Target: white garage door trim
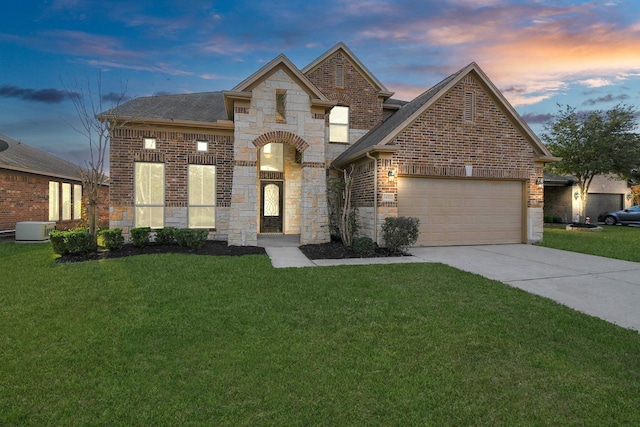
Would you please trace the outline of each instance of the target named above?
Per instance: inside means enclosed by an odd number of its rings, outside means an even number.
[[[460,245],[521,243],[525,240],[525,210],[524,202],[525,190],[523,181],[425,178],[421,177],[398,177],[398,215],[416,217],[420,218],[420,235],[416,246],[437,246]]]

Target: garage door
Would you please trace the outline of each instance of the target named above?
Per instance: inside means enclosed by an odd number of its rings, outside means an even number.
[[[594,194],[589,194],[588,196],[586,210],[585,212],[586,216],[590,217],[591,222],[596,222],[599,214],[606,212],[619,210],[623,209],[623,200],[624,195],[620,194],[604,194],[596,193]]]
[[[417,245],[423,246],[490,244],[517,243],[523,242],[523,184],[517,181],[497,181],[412,178],[400,177],[398,181],[398,216],[412,216],[420,219],[420,234]]]

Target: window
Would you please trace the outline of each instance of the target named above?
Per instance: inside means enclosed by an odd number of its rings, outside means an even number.
[[[188,193],[189,213],[188,224],[189,228],[215,228],[215,208],[216,198],[215,175],[215,166],[201,165],[189,165],[188,188]]]
[[[338,142],[349,143],[349,108],[344,106],[335,106],[331,111],[329,117],[329,142]]]
[[[276,90],[276,123],[286,123],[286,90]]]
[[[156,149],[156,138],[143,138],[143,143],[144,149],[148,149],[152,150]]]
[[[197,141],[196,146],[197,151],[200,152],[207,152],[208,150],[208,142],[204,141]]]
[[[82,213],[81,214],[82,204],[82,186],[74,183],[73,192],[73,219],[76,220],[81,219]]]
[[[282,143],[267,143],[260,151],[260,171],[265,171],[284,172],[284,161],[283,163],[284,155],[284,148]]]
[[[345,87],[344,86],[344,72],[343,65],[341,64],[336,64],[336,87],[341,88]]]
[[[49,181],[49,221],[59,221],[59,182]]]
[[[164,226],[164,164],[160,163],[145,163],[137,162],[135,165],[135,227],[143,227],[160,228]]]
[[[71,200],[71,184],[67,183],[62,183],[62,220],[71,220],[71,207],[72,209]]]
[[[475,97],[473,92],[466,92],[464,96],[464,107],[463,118],[465,122],[473,122],[475,117]]]

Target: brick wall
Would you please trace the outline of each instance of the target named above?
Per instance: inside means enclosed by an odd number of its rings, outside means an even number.
[[[319,65],[306,74],[309,79],[328,99],[338,101],[339,105],[350,106],[350,128],[369,130],[383,120],[382,101],[377,90],[345,56],[342,52],[338,51]],[[343,64],[344,82],[343,87],[336,87],[336,64]]]
[[[49,181],[54,181],[60,183],[81,184],[80,182],[10,170],[0,170],[0,230],[14,230],[16,222],[27,221],[49,221]],[[109,194],[108,187],[103,188],[103,201],[98,209],[99,216],[106,219],[108,214],[108,202]],[[83,224],[83,221],[73,220],[64,221],[59,219],[56,223],[56,229],[67,229]],[[86,189],[83,187],[83,196],[82,210],[86,209]],[[58,216],[61,218],[61,211]],[[62,191],[60,187],[60,197]],[[60,201],[60,210],[62,204]]]
[[[542,186],[535,185],[536,178],[542,178],[542,167],[534,164],[534,150],[495,102],[473,76],[469,74],[396,137],[394,143],[401,147],[394,155],[394,162],[399,165],[399,173],[407,175],[438,176],[466,176],[465,166],[473,166],[473,176],[483,178],[529,180],[528,207],[543,208]],[[475,100],[475,116],[472,122],[464,119],[465,93],[473,93]]]
[[[187,176],[189,164],[210,164],[216,166],[217,193],[216,197],[217,207],[229,207],[231,192],[233,141],[231,134],[220,134],[200,132],[170,131],[159,128],[152,129],[120,128],[114,130],[111,137],[110,166],[111,171],[110,192],[111,205],[132,206],[134,202],[134,162],[157,162],[165,164],[165,205],[170,206],[187,206]],[[144,150],[142,143],[144,137],[157,138],[156,150]],[[196,141],[209,141],[209,151],[206,153],[196,152]]]

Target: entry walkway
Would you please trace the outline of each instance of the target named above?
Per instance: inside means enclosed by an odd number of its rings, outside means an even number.
[[[440,262],[468,272],[475,273],[550,299],[577,310],[624,327],[640,331],[640,263],[624,261],[524,244],[506,245],[466,246],[411,248],[411,257],[323,260],[309,260],[295,247],[265,247],[275,268],[375,264],[430,262]]]

